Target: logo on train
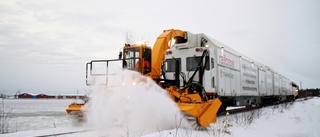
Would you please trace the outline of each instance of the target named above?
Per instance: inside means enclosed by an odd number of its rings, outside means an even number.
[[[228,58],[224,55],[219,55],[219,63],[222,65],[224,65],[231,68],[234,68],[234,64],[235,64],[233,60]]]

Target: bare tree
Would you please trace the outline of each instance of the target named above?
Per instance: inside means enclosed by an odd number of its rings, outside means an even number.
[[[145,37],[143,36],[137,37],[139,38],[135,37],[134,37],[133,33],[130,31],[129,33],[128,31],[125,35],[125,40],[127,44],[134,44],[140,41],[140,42],[144,42],[142,43],[146,44]]]
[[[125,36],[125,40],[127,44],[133,44],[134,42],[132,32],[127,32]]]

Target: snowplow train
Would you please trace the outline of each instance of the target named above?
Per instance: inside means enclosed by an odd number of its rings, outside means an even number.
[[[207,127],[216,122],[217,113],[226,111],[226,108],[230,106],[261,106],[273,104],[279,102],[292,101],[297,97],[299,88],[296,84],[274,70],[236,51],[214,39],[202,33],[197,34],[193,34],[189,32],[175,29],[169,29],[160,34],[152,48],[144,44],[136,45],[125,44],[120,53],[118,59],[108,60],[93,60],[87,64],[86,73],[87,78],[101,75],[92,72],[96,63],[104,62],[108,65],[114,62],[120,62],[123,69],[137,71],[143,75],[152,79],[156,83],[168,92],[169,95],[186,117],[193,119],[197,128],[202,129]],[[78,114],[82,109],[83,104],[71,104],[67,110],[67,114]],[[87,79],[87,84],[90,84]]]
[[[166,50],[171,47],[172,40],[179,41],[186,40],[187,36],[185,31],[171,29],[169,30],[165,30],[157,39],[152,49],[144,44],[139,45],[135,45],[125,44],[122,52],[120,52],[118,59],[108,60],[94,60],[88,63],[87,64],[87,68],[86,78],[91,77],[96,75],[92,73],[93,67],[92,63],[98,62],[121,61],[123,69],[126,69],[140,72],[143,75],[151,78],[162,87],[167,90],[170,96],[176,103],[182,112],[187,116],[193,118],[195,121],[194,126],[198,129],[202,129],[208,127],[212,123],[216,121],[217,113],[220,106],[221,102],[218,98],[214,99],[208,100],[206,96],[202,86],[197,82],[191,81],[187,84],[180,86],[180,82],[179,75],[177,75],[176,79],[166,79],[164,75],[165,74],[164,69],[165,56]],[[82,114],[82,110],[85,103],[72,103],[66,110],[67,114],[72,115],[75,117],[81,117],[85,114]],[[168,67],[175,67],[176,74],[180,73],[180,65],[176,66],[165,66]],[[196,65],[203,68],[203,63],[200,63]],[[91,85],[90,84],[87,79],[87,85]],[[179,64],[178,60],[176,64]],[[197,71],[193,73],[199,73]]]

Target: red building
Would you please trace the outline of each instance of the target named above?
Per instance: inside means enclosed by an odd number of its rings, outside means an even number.
[[[45,98],[49,97],[45,94],[40,94],[36,95],[36,98]]]
[[[27,93],[21,93],[23,94],[19,94],[18,97],[19,98],[29,99],[36,98],[36,95],[35,94]]]
[[[36,95],[36,98],[39,99],[53,99],[56,97],[52,95],[42,94],[44,93]]]
[[[67,94],[53,95],[45,94],[43,93],[39,94],[23,93],[18,95],[18,98],[23,99],[82,99],[86,97],[86,95],[84,94]]]

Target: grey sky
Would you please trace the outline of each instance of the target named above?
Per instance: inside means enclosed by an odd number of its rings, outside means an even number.
[[[152,46],[159,34],[165,29],[175,28],[197,33],[204,33],[245,55],[276,70],[298,84],[302,81],[303,88],[316,88],[320,87],[320,2],[316,0],[244,0],[240,1],[232,0],[200,0],[196,1],[170,0],[155,1],[141,0],[131,1],[105,0],[92,0],[88,1],[74,0],[0,0],[0,91],[13,94],[17,91],[37,93],[76,93],[78,89],[80,93],[85,93],[85,63],[93,59],[110,59],[117,58],[118,52],[125,42],[125,36],[129,31],[138,40],[143,38]]]

